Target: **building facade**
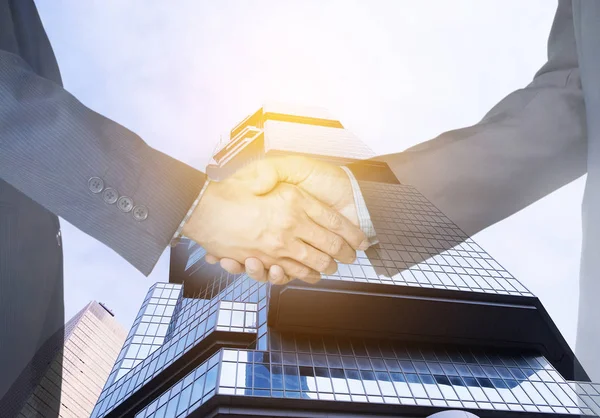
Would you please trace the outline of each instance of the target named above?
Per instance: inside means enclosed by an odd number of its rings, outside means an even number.
[[[63,345],[54,349],[55,354],[51,358],[46,372],[27,401],[18,417],[53,417],[78,418],[90,416],[126,336],[126,331],[115,319],[113,313],[100,303],[92,301],[66,323]],[[60,378],[60,374],[56,373],[57,368],[62,368],[62,383]],[[56,399],[56,393],[60,393],[60,399]]]
[[[212,178],[221,180],[251,160],[277,155],[301,154],[349,167],[358,179],[380,242],[359,255],[352,265],[339,265],[338,271],[313,285],[295,281],[283,286],[255,282],[245,275],[231,275],[204,261],[205,250],[185,239],[171,253],[170,284],[157,284],[150,291],[91,417],[163,418],[180,417],[342,417],[423,417],[450,410],[465,411],[480,417],[594,416],[600,412],[600,385],[590,383],[567,344],[537,298],[413,187],[401,184],[384,162],[364,161],[375,154],[324,109],[266,105],[232,129],[229,141],[216,153],[208,172]]]

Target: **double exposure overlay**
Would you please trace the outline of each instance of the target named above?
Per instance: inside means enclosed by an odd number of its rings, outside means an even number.
[[[584,416],[594,416],[600,412],[600,385],[589,382],[568,345],[537,298],[413,187],[401,184],[385,163],[367,160],[375,154],[324,109],[267,104],[232,129],[229,140],[216,151],[207,173],[216,180],[227,176],[251,160],[295,153],[350,167],[358,180],[379,240],[351,265],[339,265],[338,271],[315,285],[293,282],[283,286],[255,282],[244,274],[234,276],[204,261],[205,250],[189,240],[182,240],[171,252],[170,283],[157,283],[150,288],[91,417],[124,417],[149,418],[221,416],[323,416],[327,413],[343,413],[347,416],[426,416],[449,409],[464,409],[481,417]]]

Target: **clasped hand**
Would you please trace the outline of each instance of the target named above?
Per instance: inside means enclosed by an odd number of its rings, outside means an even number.
[[[365,234],[359,229],[350,181],[345,172],[339,167],[303,157],[276,157],[253,162],[224,181],[209,184],[195,211],[184,227],[183,234],[196,241],[206,249],[208,262],[220,262],[225,269],[233,273],[241,273],[245,267],[248,274],[258,281],[270,280],[278,285],[296,277],[308,282],[318,282],[321,273],[332,274],[337,270],[336,260],[345,263],[352,263],[356,257],[356,249],[363,250],[368,246]]]

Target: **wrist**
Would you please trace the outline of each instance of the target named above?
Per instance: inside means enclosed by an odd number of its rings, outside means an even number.
[[[182,235],[189,237],[193,237],[197,241],[199,228],[205,221],[205,217],[206,209],[210,202],[213,189],[214,189],[214,184],[208,184],[207,183],[199,195],[195,206],[191,211],[190,215],[187,221],[183,226],[182,231]]]
[[[190,226],[190,222],[194,216],[196,212],[197,208],[204,196],[211,183],[207,178],[202,188],[197,197],[183,219],[180,224],[173,237],[171,241],[172,246],[176,245],[182,237],[189,236]]]
[[[358,182],[349,168],[344,166],[340,166],[346,174],[350,182],[354,201],[355,216],[357,217],[359,227],[365,234],[367,236],[368,246],[374,245],[379,242],[364,198]]]

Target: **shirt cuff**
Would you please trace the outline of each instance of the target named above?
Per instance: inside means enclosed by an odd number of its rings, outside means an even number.
[[[352,172],[346,166],[340,166],[347,174],[351,183],[360,229],[364,232],[371,246],[377,244],[379,242],[376,236],[376,232],[370,217],[367,206],[357,181]]]
[[[200,192],[180,224],[171,240],[170,245],[171,247],[175,247],[180,241],[183,236],[182,231],[184,227],[187,222],[191,217],[193,213],[200,201],[210,182],[211,181],[207,178]]]

